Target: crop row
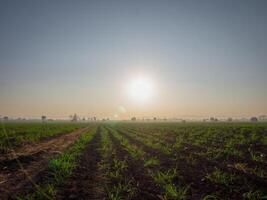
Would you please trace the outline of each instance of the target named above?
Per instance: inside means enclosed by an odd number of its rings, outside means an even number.
[[[43,138],[49,137],[63,133],[67,133],[75,130],[75,129],[84,127],[88,125],[89,124],[81,123],[62,123],[64,122],[59,123],[49,122],[45,123],[33,122],[29,122],[27,123],[1,123],[0,132],[0,154],[2,151],[2,153],[7,151],[11,148],[15,148],[19,146],[24,142],[30,142],[28,141],[34,142],[39,140]]]
[[[55,199],[59,186],[63,185],[68,177],[72,174],[73,170],[77,167],[78,161],[81,154],[87,145],[93,138],[96,132],[96,126],[88,132],[80,136],[80,138],[69,148],[65,152],[61,154],[57,157],[49,161],[48,167],[46,171],[45,179],[39,183],[34,183],[35,191],[29,194],[25,194],[17,197],[17,199],[23,200],[38,199]]]
[[[265,178],[266,170],[264,163],[254,162],[254,170],[248,171],[249,168],[246,164],[237,162],[232,166],[227,165],[224,163],[219,162],[215,159],[209,157],[209,146],[198,145],[197,148],[186,145],[187,137],[185,140],[183,137],[180,143],[181,136],[177,132],[178,137],[174,138],[175,142],[169,145],[164,139],[163,132],[161,136],[156,134],[153,138],[153,134],[147,132],[143,133],[131,130],[126,133],[124,128],[124,135],[133,139],[144,143],[152,148],[159,150],[167,156],[165,157],[170,157],[182,166],[185,162],[188,168],[184,172],[184,177],[188,177],[188,171],[193,177],[194,171],[199,171],[198,176],[200,180],[204,180],[205,184],[207,182],[215,183],[218,191],[214,191],[216,195],[214,196],[223,196],[225,192],[232,197],[234,195],[246,197],[253,199],[253,196],[263,196],[266,191],[264,188],[264,184],[266,184]],[[228,151],[227,149],[221,148],[221,151]],[[201,152],[202,149],[208,149],[208,151]],[[197,133],[192,132],[192,135]],[[249,172],[255,172],[252,174]],[[252,155],[249,154],[248,157]],[[192,187],[194,187],[193,183]]]
[[[176,167],[169,166],[168,168],[164,168],[160,167],[161,161],[130,141],[125,136],[121,134],[117,131],[113,129],[110,129],[113,135],[116,139],[120,141],[120,142],[124,148],[131,156],[136,162],[140,162],[141,167],[153,181],[154,183],[159,189],[157,190],[158,194],[154,194],[162,199],[185,199],[190,186],[184,186],[180,180],[179,172]]]
[[[83,136],[70,148],[63,154],[49,162],[49,175],[32,195],[27,196],[27,199],[45,198],[58,198],[58,194],[64,194],[68,187],[64,188],[64,185],[70,185],[70,188],[79,188],[79,197],[86,197],[88,193],[96,193],[95,187],[103,186],[103,191],[98,188],[98,193],[102,193],[101,199],[119,200],[124,199],[158,199],[171,200],[194,199],[249,199],[253,200],[266,198],[266,161],[264,156],[259,160],[256,155],[253,160],[253,154],[244,155],[248,152],[245,148],[238,148],[237,138],[242,138],[243,134],[247,133],[248,138],[244,139],[249,145],[251,151],[260,152],[265,155],[264,133],[265,127],[256,128],[237,126],[232,129],[228,126],[223,125],[199,126],[192,125],[172,126],[153,124],[106,124],[99,125],[98,129]],[[82,178],[79,185],[73,186],[70,177],[75,169],[80,176],[76,176],[77,182]],[[94,148],[84,151],[89,142],[95,140]],[[80,154],[92,158],[85,160],[80,160]],[[243,152],[237,155],[229,149]],[[249,133],[240,130],[251,130]],[[95,163],[82,163],[86,161]],[[219,156],[213,155],[220,152]]]

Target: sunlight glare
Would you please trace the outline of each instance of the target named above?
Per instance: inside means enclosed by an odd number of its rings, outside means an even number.
[[[150,99],[151,99],[153,92],[153,85],[151,80],[147,78],[141,77],[139,77],[134,79],[130,82],[128,90],[129,94],[132,99],[133,100],[137,102],[146,102]]]

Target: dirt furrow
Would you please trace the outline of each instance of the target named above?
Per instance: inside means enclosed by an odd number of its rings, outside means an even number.
[[[164,170],[170,169],[171,167],[175,167],[179,170],[185,184],[190,184],[192,189],[193,194],[192,199],[199,199],[202,195],[211,193],[215,191],[221,191],[221,196],[229,195],[229,197],[236,198],[240,198],[237,193],[229,193],[226,187],[208,182],[205,178],[206,174],[212,172],[216,168],[220,169],[225,172],[232,173],[239,175],[246,178],[246,179],[259,187],[266,185],[266,181],[260,178],[249,176],[251,175],[245,173],[226,166],[222,163],[212,162],[208,160],[204,157],[198,155],[190,154],[190,152],[182,151],[177,155],[166,155],[161,152],[157,149],[150,147],[126,133],[124,131],[118,130],[118,132],[126,138],[127,138],[129,142],[144,150],[149,156],[156,157],[160,160],[160,164],[159,169]],[[188,157],[190,156],[191,161],[189,163]],[[244,183],[235,183],[241,185]]]
[[[71,199],[88,200],[105,199],[106,195],[103,188],[103,177],[99,169],[98,165],[101,160],[100,150],[99,149],[101,146],[101,134],[100,132],[101,130],[99,126],[93,139],[89,142],[80,159],[78,166],[73,173],[73,174],[67,181],[66,185],[62,186],[62,188],[57,195],[57,199]]]
[[[71,133],[66,134],[47,140],[32,144],[28,144],[10,154],[7,159],[0,161],[0,199],[7,199],[17,195],[28,190],[33,190],[35,183],[39,181],[43,177],[41,177],[47,166],[50,159],[64,151],[67,147],[74,143],[81,135],[89,130],[89,126],[85,128],[79,129]]]
[[[185,184],[188,185],[192,184],[190,185],[197,190],[202,189],[202,192],[208,192],[213,190],[213,186],[206,183],[202,181],[203,176],[206,172],[206,169],[202,168],[205,166],[199,166],[197,170],[193,165],[192,165],[182,158],[170,155],[167,155],[162,152],[158,149],[153,148],[148,146],[140,141],[120,130],[118,130],[119,133],[129,141],[129,143],[133,144],[140,148],[145,152],[147,153],[148,157],[153,157],[159,159],[160,163],[160,165],[154,169],[152,170],[156,171],[160,170],[161,171],[166,171],[169,169],[173,168],[177,168],[182,176],[182,180],[177,180],[177,184],[181,181]],[[198,199],[201,197],[199,196],[195,197],[190,197],[193,199]]]
[[[119,130],[116,130],[127,139],[130,143],[135,145],[140,148],[145,152],[149,154],[151,157],[158,158],[160,161],[161,159],[161,166],[164,167],[164,165],[168,165],[165,167],[169,167],[169,166],[174,164],[175,162],[174,160],[166,156],[163,152],[158,149],[153,148],[148,146],[142,142],[127,134],[123,131]]]
[[[137,200],[157,200],[161,198],[157,197],[160,195],[160,191],[149,174],[147,172],[143,165],[143,161],[141,160],[134,160],[121,144],[119,140],[113,136],[111,131],[108,128],[108,133],[112,143],[114,144],[117,159],[124,160],[126,161],[128,165],[127,176],[133,178],[136,184],[137,190],[137,194],[134,199]]]

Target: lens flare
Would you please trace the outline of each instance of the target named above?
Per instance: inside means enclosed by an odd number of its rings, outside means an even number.
[[[134,79],[129,83],[128,91],[131,98],[133,100],[137,102],[146,102],[150,100],[153,94],[153,85],[151,80],[147,78],[141,77]]]

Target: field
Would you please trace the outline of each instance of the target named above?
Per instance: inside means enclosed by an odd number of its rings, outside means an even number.
[[[32,141],[37,141],[43,138],[57,135],[63,133],[70,132],[82,126],[85,126],[85,124],[67,123],[38,123],[28,122],[26,123],[18,122],[16,123],[5,123],[3,127],[1,127],[0,132],[0,152],[4,152],[11,148],[10,147],[14,148],[22,145],[22,143]]]
[[[246,199],[250,200],[267,199],[267,123],[224,123],[220,122],[214,123],[152,123],[124,122],[86,123],[60,123],[56,122],[38,123],[10,123],[4,123],[0,135],[0,199],[103,199],[120,200],[124,199],[145,200],[160,199],[164,200],[201,199],[205,200],[226,199]]]

